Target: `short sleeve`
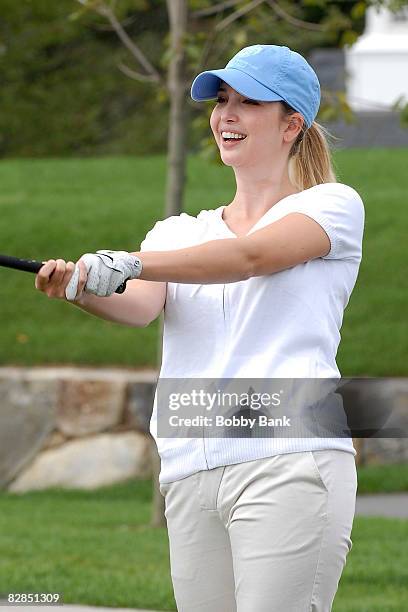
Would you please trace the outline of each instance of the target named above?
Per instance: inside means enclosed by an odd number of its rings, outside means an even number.
[[[205,237],[206,224],[198,222],[197,218],[184,212],[179,215],[174,215],[162,220],[157,221],[153,227],[146,235],[140,246],[140,252],[147,251],[163,251],[180,249],[198,244],[209,239]]]
[[[301,212],[317,221],[328,235],[331,245],[330,251],[322,259],[351,259],[360,261],[362,254],[362,244],[365,216],[364,205],[360,196],[353,188],[341,183],[325,183],[300,193],[300,197],[295,199],[290,207],[291,212]]]
[[[156,222],[152,229],[148,231],[144,239],[141,243],[140,248],[140,252],[147,251],[152,251],[169,250],[170,235],[170,229],[169,225],[168,220],[161,220]],[[166,233],[166,226],[168,231]]]
[[[157,221],[153,227],[146,235],[140,246],[140,252],[147,251],[163,251],[177,249],[178,247],[180,230],[182,230],[184,212],[180,215],[174,215],[162,220]]]

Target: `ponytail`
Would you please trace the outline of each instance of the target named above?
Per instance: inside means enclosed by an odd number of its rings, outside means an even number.
[[[292,183],[301,191],[322,183],[337,182],[337,179],[333,161],[331,155],[331,149],[328,138],[336,139],[326,128],[314,121],[309,129],[303,122],[302,130],[295,141],[289,154],[289,176]],[[286,119],[296,111],[285,102],[281,101],[283,118]]]

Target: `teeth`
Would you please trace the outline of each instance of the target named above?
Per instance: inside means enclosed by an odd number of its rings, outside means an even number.
[[[229,132],[222,132],[222,137],[224,138],[243,139],[247,136],[241,134]]]

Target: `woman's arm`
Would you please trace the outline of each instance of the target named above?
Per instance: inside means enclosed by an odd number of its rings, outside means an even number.
[[[196,246],[170,251],[147,251],[132,253],[141,259],[143,268],[140,279],[155,281],[162,281],[197,284],[228,283],[244,280],[254,276],[268,275],[327,254],[330,249],[330,240],[323,228],[313,219],[302,213],[290,213],[284,217],[244,237],[213,240]]]
[[[73,303],[83,310],[100,318],[124,325],[135,327],[146,327],[155,319],[159,316],[164,307],[166,296],[166,282],[155,282],[136,280],[127,281],[126,291],[120,295],[115,293],[108,297],[100,297],[87,293],[83,293],[81,297]]]
[[[142,272],[138,279],[157,281],[164,281],[197,284],[228,283],[246,279],[251,276],[252,268],[244,240],[236,239],[224,239],[212,240],[196,246],[169,251],[151,251],[135,252],[131,254],[140,258],[143,265]]]
[[[136,279],[128,282],[124,294],[114,294],[108,297],[98,297],[92,294],[83,292],[87,276],[85,264],[79,260],[80,274],[77,294],[78,298],[71,302],[83,310],[98,317],[125,325],[137,327],[145,327],[158,316],[163,309],[165,303],[167,286],[165,282],[153,282]],[[36,288],[45,293],[48,297],[66,300],[65,290],[76,264],[59,259],[47,261],[37,274],[35,282]]]
[[[174,282],[196,284],[212,284],[236,282],[252,277],[271,274],[328,254],[330,247],[330,239],[318,222],[302,213],[290,213],[281,219],[244,237],[214,240],[196,246],[170,251],[147,251],[133,253],[142,260],[143,266],[142,272],[138,279],[128,281],[128,286],[124,294],[113,294],[108,297],[99,297],[83,291],[88,276],[84,262],[79,261],[80,273],[75,303],[84,310],[96,316],[127,325],[145,327],[160,313],[164,306],[166,293],[166,282]],[[49,260],[41,269],[36,278],[36,287],[51,297],[65,299],[65,290],[75,268],[74,262]]]

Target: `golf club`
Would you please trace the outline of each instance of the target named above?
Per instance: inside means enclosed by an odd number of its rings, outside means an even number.
[[[30,260],[18,258],[12,256],[0,254],[0,266],[28,272],[37,273],[44,264],[46,262],[41,262],[34,260]],[[126,281],[117,288],[115,292],[120,294],[124,292],[126,288]]]

